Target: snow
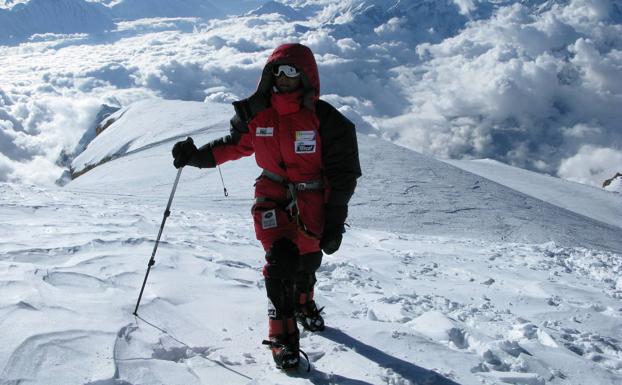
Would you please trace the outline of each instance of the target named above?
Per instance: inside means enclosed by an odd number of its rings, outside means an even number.
[[[229,105],[210,104],[209,106],[200,102],[189,102],[146,99],[135,103],[111,115],[106,119],[115,122],[98,136],[98,140],[94,142],[88,147],[89,151],[81,153],[73,160],[71,168],[74,172],[82,172],[87,168],[95,166],[104,160],[118,157],[156,145],[162,142],[203,131],[214,125],[226,126],[227,118],[231,113]],[[160,111],[169,111],[164,116]]]
[[[575,184],[556,178],[509,166],[490,159],[480,160],[447,160],[448,163],[496,182],[526,194],[588,217],[622,228],[622,197],[618,194],[608,192],[598,188],[581,184]],[[597,205],[594,201],[595,196],[599,196]]]
[[[619,193],[622,193],[622,178],[620,177],[618,177],[614,179],[609,186],[605,187],[606,190]]]
[[[363,175],[352,203],[349,229],[339,252],[326,257],[318,273],[316,298],[325,309],[326,332],[301,334],[301,347],[309,356],[312,367],[287,375],[273,368],[269,351],[260,345],[267,332],[265,291],[262,278],[263,252],[254,235],[248,210],[252,202],[252,184],[259,171],[252,156],[220,167],[230,196],[224,198],[218,170],[184,168],[137,317],[132,314],[175,175],[169,150],[175,141],[191,133],[198,145],[228,132],[229,105],[152,99],[129,105],[124,114],[88,146],[81,159],[99,160],[113,154],[117,157],[94,168],[62,188],[0,183],[0,287],[0,323],[6,332],[0,338],[0,384],[94,384],[300,384],[323,383],[408,384],[562,384],[573,383],[618,384],[622,379],[621,291],[619,279],[622,269],[621,228],[559,207],[581,189],[593,192],[592,206],[610,204],[600,190],[486,161],[486,175],[506,175],[497,183],[371,136],[359,135]],[[555,205],[535,198],[554,190],[560,192]],[[519,192],[504,185],[507,180],[516,180],[527,192]],[[171,115],[180,112],[186,117],[183,128]],[[141,123],[148,117],[150,130]]]

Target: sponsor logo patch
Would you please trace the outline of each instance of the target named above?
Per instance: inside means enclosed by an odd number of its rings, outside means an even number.
[[[296,141],[295,144],[295,153],[299,154],[308,153],[315,153],[316,147],[316,142],[314,141]]]
[[[257,127],[256,132],[256,136],[261,137],[272,137],[274,133],[274,128],[272,127]]]
[[[295,153],[300,154],[316,153],[316,135],[315,131],[295,131]]]
[[[296,131],[295,136],[295,140],[298,141],[315,141],[315,132],[313,131]]]
[[[277,210],[273,209],[272,210],[266,211],[262,213],[262,229],[264,229],[276,228],[277,226],[276,211]]]

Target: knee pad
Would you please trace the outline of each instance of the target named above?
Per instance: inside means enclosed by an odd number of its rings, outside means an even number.
[[[267,278],[271,278],[285,280],[291,280],[295,279],[296,274],[300,266],[300,256],[298,248],[292,241],[286,238],[282,238],[273,243],[266,254],[266,263],[264,267],[264,276]]]
[[[271,278],[266,278],[265,281],[266,292],[269,300],[268,314],[270,319],[281,319],[293,316],[295,299],[294,292],[294,285],[293,281],[287,281]]]

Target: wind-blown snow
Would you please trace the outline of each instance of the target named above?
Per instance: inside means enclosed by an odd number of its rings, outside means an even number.
[[[340,2],[302,0],[277,2],[249,1],[219,2],[220,14],[246,14],[211,20],[208,8],[186,19],[195,1],[166,2],[167,6],[145,10],[143,0],[87,2],[62,0],[80,9],[108,11],[101,23],[94,13],[85,13],[83,25],[67,19],[50,18],[43,24],[36,17],[31,24],[55,33],[35,35],[20,43],[0,47],[0,138],[0,180],[45,183],[56,179],[64,170],[56,164],[60,152],[70,153],[92,122],[63,123],[68,110],[85,109],[77,114],[94,117],[100,104],[122,107],[142,98],[157,96],[169,99],[228,102],[248,95],[254,88],[262,65],[273,47],[287,41],[299,41],[310,46],[317,55],[325,99],[345,108],[363,132],[376,132],[384,138],[427,154],[452,158],[486,158],[596,186],[620,171],[618,160],[622,155],[621,119],[622,6],[619,0],[515,1],[440,1],[348,0]],[[49,1],[33,0],[24,5],[0,9],[3,29],[17,21],[19,9],[31,9],[33,15],[42,15]],[[40,29],[24,29],[22,35],[46,32]],[[134,20],[142,15],[160,18]],[[35,180],[30,170],[41,170]]]
[[[351,204],[350,227],[340,252],[326,257],[318,273],[316,300],[325,307],[326,332],[301,334],[301,347],[308,353],[313,369],[308,375],[304,367],[289,377],[273,368],[271,353],[259,344],[266,335],[266,302],[262,277],[263,251],[254,236],[249,212],[254,178],[260,173],[252,156],[220,167],[230,196],[225,199],[217,169],[184,168],[137,319],[132,313],[175,175],[170,152],[173,142],[191,133],[198,145],[228,132],[227,119],[209,121],[209,116],[223,116],[222,104],[151,100],[131,105],[108,129],[118,140],[100,134],[79,159],[99,160],[115,153],[118,157],[88,171],[63,188],[0,183],[0,288],[0,323],[7,332],[0,335],[0,383],[61,384],[196,384],[217,382],[231,384],[416,384],[618,384],[622,378],[622,337],[620,330],[622,287],[622,228],[562,209],[587,187],[492,163],[481,174],[506,176],[497,183],[373,137],[359,135],[363,175]],[[610,203],[600,191],[593,188],[592,207]],[[527,188],[522,194],[502,185],[514,179]],[[555,205],[533,198],[557,190]],[[177,112],[188,117],[182,128],[170,116]],[[149,115],[150,131],[141,124]],[[74,168],[87,163],[76,158]]]

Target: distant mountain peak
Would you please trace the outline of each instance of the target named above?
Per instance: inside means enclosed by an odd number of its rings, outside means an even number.
[[[274,13],[282,15],[288,20],[292,21],[297,20],[304,20],[305,18],[302,14],[293,8],[285,4],[275,1],[269,1],[257,8],[247,13],[247,15],[259,15],[272,14]]]

